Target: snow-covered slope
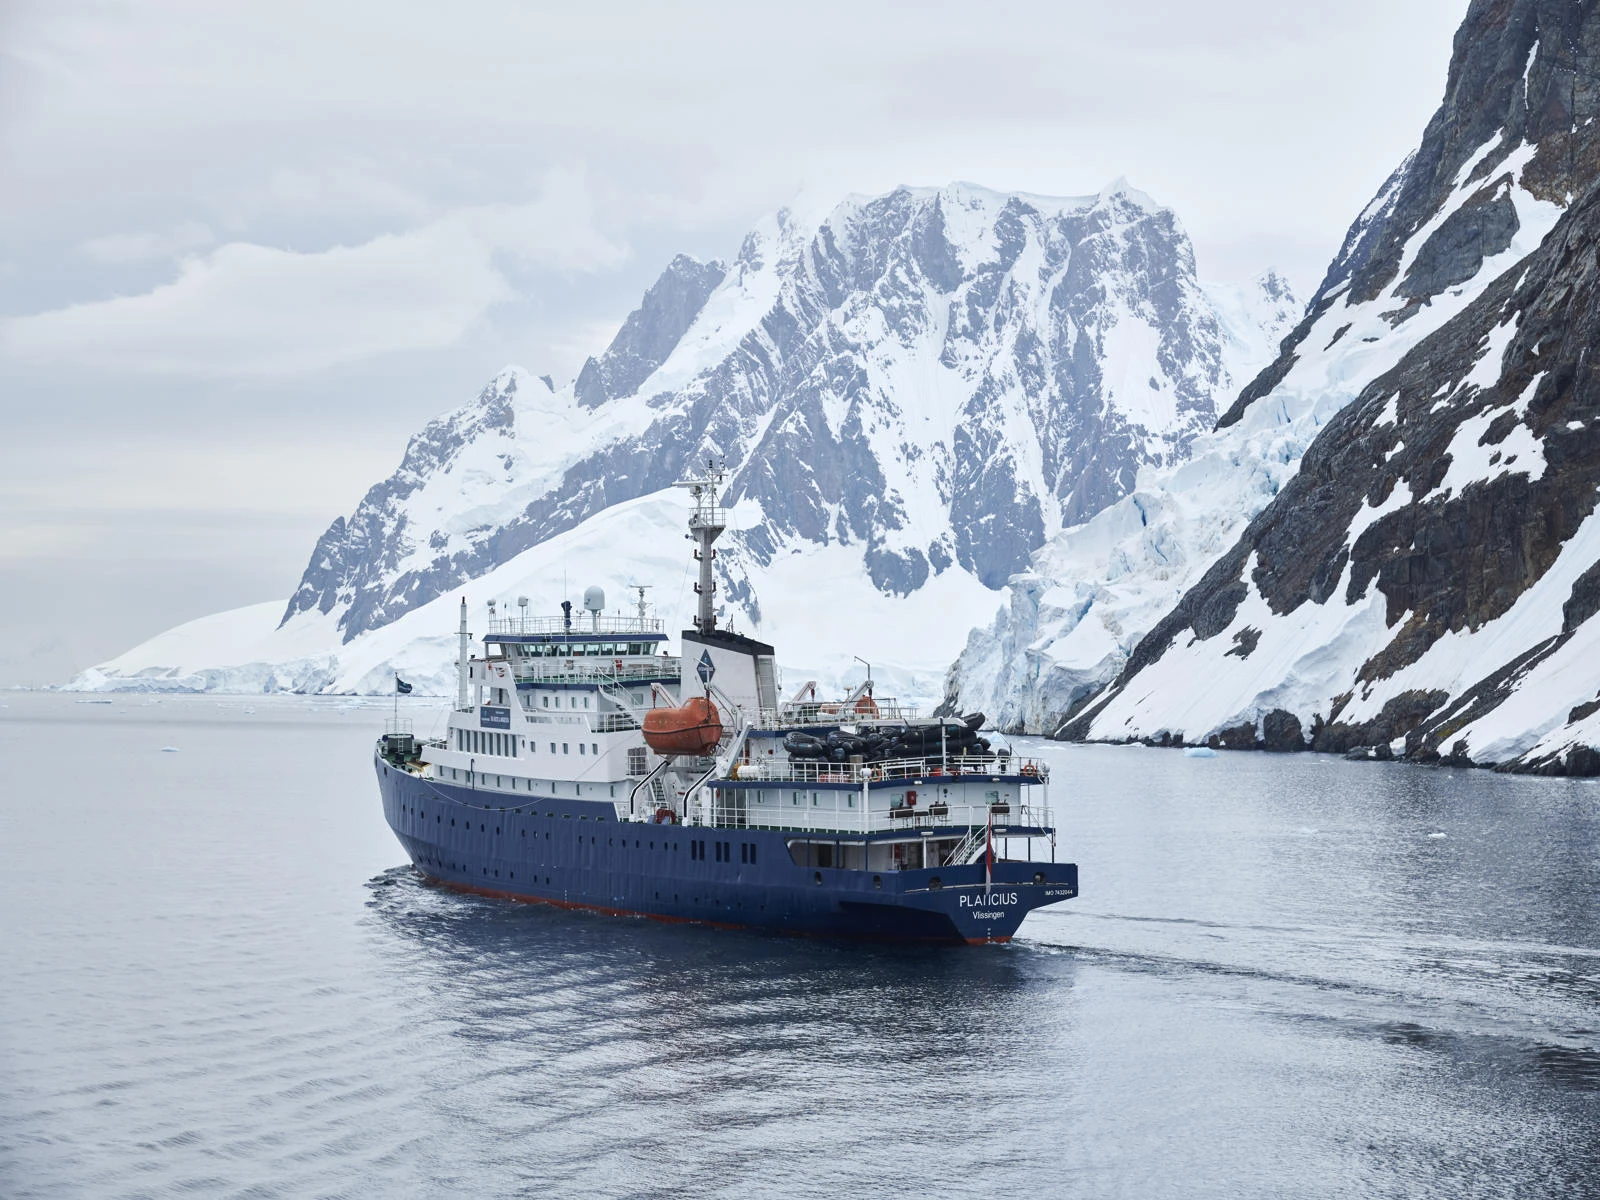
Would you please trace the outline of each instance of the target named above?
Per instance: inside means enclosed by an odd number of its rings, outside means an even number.
[[[964,705],[986,706],[1014,722],[1079,738],[1136,738],[1333,749],[1396,740],[1415,757],[1454,755],[1502,763],[1535,747],[1545,766],[1574,743],[1550,743],[1551,730],[1584,719],[1600,685],[1600,668],[1583,666],[1600,534],[1591,529],[1598,455],[1581,386],[1591,333],[1585,246],[1599,233],[1585,201],[1562,213],[1596,181],[1595,95],[1573,85],[1571,46],[1585,62],[1600,46],[1600,18],[1575,6],[1520,0],[1473,4],[1458,39],[1445,100],[1418,149],[1357,221],[1303,321],[1279,356],[1178,469],[1147,474],[1133,495],[1040,551],[993,628],[973,636],[953,678]]]
[[[608,348],[563,389],[509,367],[473,403],[431,422],[409,445],[399,469],[323,535],[276,631],[254,652],[259,665],[186,662],[178,677],[213,679],[201,666],[235,668],[240,683],[345,690],[385,686],[383,664],[405,659],[414,675],[434,680],[409,649],[452,633],[454,597],[530,597],[538,611],[551,612],[562,590],[599,582],[619,604],[625,582],[651,584],[660,613],[675,625],[687,616],[681,495],[670,484],[708,457],[727,460],[734,526],[719,545],[720,598],[727,619],[778,644],[783,663],[808,677],[840,678],[858,653],[905,696],[931,699],[972,621],[1051,533],[1123,496],[1142,467],[1180,462],[1242,380],[1261,367],[1298,308],[1275,275],[1238,288],[1201,286],[1189,242],[1172,213],[1120,182],[1093,197],[1053,199],[958,185],[850,199],[811,220],[784,210],[749,234],[731,265],[674,259]],[[103,687],[157,666],[169,650],[146,645],[83,680]]]

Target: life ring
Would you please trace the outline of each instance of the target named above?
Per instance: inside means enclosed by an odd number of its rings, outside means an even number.
[[[654,819],[654,824],[677,824],[677,815],[673,810],[665,807],[659,807],[656,811]]]
[[[1023,765],[1020,771],[1021,775],[1033,777],[1038,775],[1037,767],[1033,763],[1028,763]]]
[[[622,659],[618,658],[613,660],[614,669],[618,671],[622,670],[624,664]]]

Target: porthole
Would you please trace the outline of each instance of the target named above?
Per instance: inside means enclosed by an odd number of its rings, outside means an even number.
[[[814,873],[814,881],[817,885],[821,885],[823,881],[822,873],[819,870]]]
[[[882,889],[882,878],[878,875],[874,875],[873,880],[873,885],[875,889]]]

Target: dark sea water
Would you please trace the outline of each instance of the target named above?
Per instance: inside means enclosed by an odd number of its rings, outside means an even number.
[[[1033,915],[1007,948],[899,949],[776,939],[463,898],[421,885],[383,823],[366,756],[386,710],[299,699],[128,699],[88,706],[69,696],[0,694],[0,953],[0,1196],[642,1196],[1501,1197],[1600,1196],[1600,783],[1248,754],[1197,761],[1169,751],[1046,746],[1064,856],[1080,863],[1083,898]]]

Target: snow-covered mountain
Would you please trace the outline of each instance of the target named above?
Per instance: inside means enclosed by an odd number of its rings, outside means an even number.
[[[1093,196],[1068,200],[998,193],[963,184],[850,199],[810,220],[786,209],[751,232],[730,264],[674,259],[611,343],[565,388],[508,367],[471,403],[432,422],[410,442],[399,469],[326,531],[274,629],[253,609],[213,621],[204,637],[251,648],[201,651],[195,636],[166,635],[83,677],[84,685],[381,690],[394,663],[444,691],[454,600],[527,595],[538,612],[552,611],[563,592],[599,582],[618,603],[626,583],[652,584],[658,611],[676,626],[688,613],[681,494],[667,489],[688,470],[712,457],[727,461],[734,526],[719,545],[720,601],[734,624],[776,642],[789,669],[832,682],[848,673],[857,653],[905,696],[933,698],[971,623],[992,607],[997,590],[1055,530],[1086,519],[1127,492],[1141,468],[1179,463],[1300,312],[1276,275],[1236,289],[1201,285],[1190,244],[1173,213],[1120,182]]]
[[[1593,513],[1600,476],[1600,431],[1588,357],[1597,333],[1593,248],[1600,233],[1600,140],[1592,128],[1600,96],[1581,82],[1600,49],[1600,14],[1592,7],[1537,0],[1475,0],[1456,39],[1446,95],[1418,148],[1357,220],[1297,330],[1182,466],[1148,472],[1131,495],[1039,551],[992,628],[975,633],[950,680],[962,704],[1000,712],[1007,723],[1082,738],[1353,749],[1578,771],[1596,766],[1600,703],[1599,530]]]

